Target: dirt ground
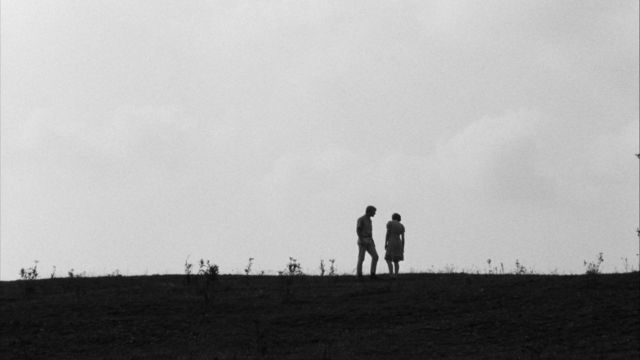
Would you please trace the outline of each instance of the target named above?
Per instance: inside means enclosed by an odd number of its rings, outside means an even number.
[[[527,275],[407,274],[396,279],[359,280],[351,276],[326,277],[306,276],[221,276],[207,286],[203,277],[166,276],[83,278],[0,282],[0,359],[393,359],[640,359],[640,273],[636,273],[569,276]]]

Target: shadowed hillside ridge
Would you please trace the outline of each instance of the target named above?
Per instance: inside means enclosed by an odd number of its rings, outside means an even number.
[[[196,277],[188,283],[180,275],[130,277],[68,278],[0,283],[0,358],[5,359],[300,359],[386,359],[394,357],[405,359],[445,358],[581,358],[638,358],[640,354],[640,275],[636,272],[623,274],[576,275],[568,276],[536,275],[401,274],[397,280],[359,281],[353,276],[259,276],[221,275],[205,288],[204,277]]]

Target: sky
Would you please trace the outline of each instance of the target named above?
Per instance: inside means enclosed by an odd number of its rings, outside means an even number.
[[[502,264],[506,272],[514,271],[516,262],[538,273],[580,273],[603,252],[605,273],[638,267],[638,227],[639,55],[639,4],[632,0],[344,1],[239,1],[3,0],[0,4],[0,279],[12,280],[37,260],[41,276],[65,276],[70,269],[88,274],[182,274],[185,262],[210,259],[223,273],[240,274],[253,257],[253,271],[276,275],[294,257],[306,273],[319,274],[320,260],[334,259],[338,273],[354,274],[357,258],[356,221],[370,204],[379,209],[373,220],[373,235],[381,258],[377,272],[387,272],[383,259],[386,224],[394,212],[400,213],[406,230],[405,258],[400,271],[484,271]]]

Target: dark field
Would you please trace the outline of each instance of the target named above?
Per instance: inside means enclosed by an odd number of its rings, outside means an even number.
[[[0,359],[402,359],[438,359],[442,358],[503,359],[573,358],[580,359],[640,359],[640,275],[636,273],[583,276],[428,274],[407,274],[394,281],[386,279],[357,281],[354,277],[268,276],[220,276],[207,293],[203,278],[193,277],[189,285],[183,276],[109,277],[0,282]]]

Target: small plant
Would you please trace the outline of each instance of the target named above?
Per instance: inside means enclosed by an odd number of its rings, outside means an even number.
[[[68,271],[68,277],[71,278],[79,278],[84,277],[86,276],[86,272],[84,271],[80,273],[75,273],[75,271],[73,268]]]
[[[249,258],[248,264],[244,270],[244,271],[246,275],[250,275],[252,270],[252,266],[254,258]]]
[[[451,274],[456,272],[456,268],[455,265],[451,264],[446,264],[448,265],[445,265],[443,270],[441,271],[444,273]]]
[[[283,272],[279,272],[280,275],[304,275],[301,264],[295,258],[291,257],[290,256],[289,261],[289,262]]]
[[[320,261],[320,265],[319,267],[320,271],[320,275],[321,277],[324,276],[325,272],[325,266],[324,261],[322,258]]]
[[[217,265],[213,264],[211,264],[209,260],[204,261],[204,259],[200,259],[200,265],[198,273],[199,275],[203,276],[209,280],[216,281],[219,273],[219,269]]]
[[[517,275],[523,275],[529,273],[531,273],[525,266],[520,263],[518,259],[516,259],[515,265],[516,267],[514,273]]]
[[[205,304],[208,304],[209,300],[209,293],[214,289],[214,284],[218,281],[219,269],[217,265],[213,264],[208,260],[201,259],[199,263],[200,265],[198,275],[204,279],[202,293]]]
[[[292,258],[290,258],[290,262],[288,266],[289,272],[291,274],[295,275],[299,275],[303,274],[301,265],[296,259]]]
[[[600,267],[603,261],[604,261],[602,252],[600,252],[597,257],[596,261],[594,262],[588,262],[584,259],[584,265],[586,268],[586,274],[593,275],[600,274]]]
[[[52,271],[51,276],[50,274],[50,279],[54,279],[55,277],[56,267],[54,264]]]
[[[192,267],[194,265],[188,262],[189,256],[188,256],[185,261],[184,265],[185,279],[186,284],[190,284],[191,281]]]
[[[111,273],[106,276],[108,277],[120,277],[122,276],[119,270],[120,269],[117,269],[115,270]]]
[[[487,273],[490,274],[497,274],[499,273],[504,274],[504,267],[503,263],[500,263],[500,267],[499,269],[497,265],[492,267],[493,260],[489,258],[490,259],[487,259],[488,268]]]
[[[334,276],[337,275],[337,269],[335,265],[335,259],[330,259],[329,262],[330,262],[329,273],[328,275],[330,276]]]
[[[34,260],[34,265],[31,267],[26,269],[22,268],[21,268],[20,272],[20,276],[22,280],[33,280],[37,279],[39,274],[37,270],[37,265],[39,261],[38,260]]]

